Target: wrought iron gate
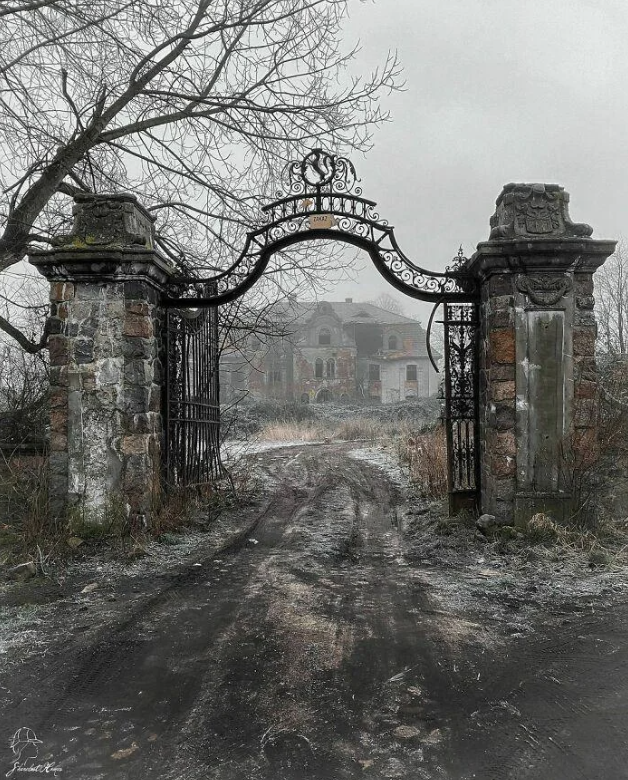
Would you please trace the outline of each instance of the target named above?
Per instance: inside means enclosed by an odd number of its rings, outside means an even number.
[[[444,331],[445,345],[445,417],[448,459],[449,513],[455,515],[462,509],[476,509],[480,482],[479,467],[478,385],[478,306],[474,303],[450,304],[445,302]]]
[[[169,486],[186,486],[208,484],[224,473],[220,457],[220,428],[218,338],[218,309],[214,306],[194,310],[168,309],[166,317],[166,388],[165,409],[166,413],[165,450],[166,481]]]
[[[479,491],[477,321],[478,281],[469,274],[461,252],[453,265],[442,273],[427,271],[401,252],[392,226],[378,216],[375,202],[363,198],[352,162],[320,149],[314,149],[300,161],[291,162],[286,170],[287,188],[263,208],[264,223],[249,232],[240,256],[228,268],[208,278],[181,275],[176,281],[179,296],[165,302],[168,311],[167,380],[167,476],[170,484],[201,484],[221,474],[219,442],[219,415],[217,306],[238,299],[260,279],[274,255],[299,242],[325,239],[346,242],[367,251],[380,274],[393,286],[413,298],[445,305],[445,363],[446,407],[450,508],[453,513],[476,504]],[[189,316],[183,313],[187,306],[194,312]]]

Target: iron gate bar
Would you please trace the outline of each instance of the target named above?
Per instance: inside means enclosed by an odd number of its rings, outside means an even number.
[[[477,509],[480,481],[479,452],[478,363],[478,307],[476,303],[458,304],[446,303],[445,310],[445,414],[448,460],[448,482],[450,514],[455,515],[462,509]]]
[[[218,311],[216,306],[203,308],[194,315],[170,308],[166,314],[166,392],[164,401],[165,413],[165,456],[166,484],[170,486],[187,486],[208,484],[225,473],[220,456],[220,420],[218,354]]]

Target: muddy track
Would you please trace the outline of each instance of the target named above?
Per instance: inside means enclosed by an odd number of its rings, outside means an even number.
[[[8,738],[20,727],[32,728],[43,742],[39,752],[63,768],[62,777],[86,780],[152,777],[168,780],[338,780],[354,778],[465,779],[581,778],[613,780],[628,777],[627,705],[628,701],[628,611],[625,604],[561,607],[560,617],[539,615],[536,631],[528,636],[510,636],[498,617],[446,607],[437,569],[415,565],[404,556],[404,493],[382,470],[351,456],[350,445],[284,449],[259,459],[262,473],[270,486],[267,500],[218,556],[197,557],[178,572],[145,577],[139,598],[106,611],[83,612],[67,625],[48,627],[58,635],[44,655],[0,677],[3,704],[0,733]],[[491,596],[506,610],[523,608],[505,592]],[[89,621],[103,621],[99,630],[82,631]]]

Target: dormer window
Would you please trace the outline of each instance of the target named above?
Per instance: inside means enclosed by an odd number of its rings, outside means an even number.
[[[394,351],[398,349],[398,339],[396,335],[391,335],[388,339],[388,349],[392,351]]]
[[[331,345],[331,331],[327,328],[323,328],[319,331],[318,338],[318,346],[327,346]]]

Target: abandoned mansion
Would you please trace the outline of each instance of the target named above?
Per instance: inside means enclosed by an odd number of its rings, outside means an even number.
[[[436,394],[440,377],[432,367],[426,350],[426,333],[419,322],[369,303],[355,303],[348,297],[344,302],[299,302],[293,299],[272,308],[272,328],[262,329],[244,339],[240,348],[224,349],[220,364],[222,400],[234,400],[244,394],[260,399],[341,402],[360,400],[385,404]]]

